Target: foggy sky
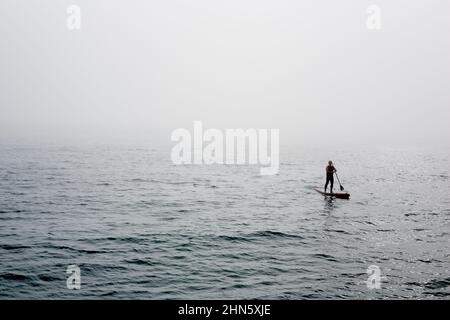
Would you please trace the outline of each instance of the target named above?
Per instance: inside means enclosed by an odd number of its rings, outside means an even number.
[[[450,135],[450,2],[445,0],[342,1],[254,0],[94,0],[50,1],[1,0],[0,5],[0,142],[45,141],[69,142],[102,141],[134,141],[171,144],[170,133],[179,127],[192,130],[193,120],[201,120],[205,128],[280,128],[280,143],[334,144],[389,143],[448,144]],[[366,8],[371,4],[377,4],[382,10],[381,31],[368,30]],[[66,28],[67,8],[71,3],[81,7],[81,30],[71,31]]]

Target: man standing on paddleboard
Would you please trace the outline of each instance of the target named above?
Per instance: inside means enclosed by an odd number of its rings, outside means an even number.
[[[328,165],[326,168],[326,183],[324,189],[325,194],[328,186],[328,183],[330,183],[330,193],[333,193],[334,177],[334,173],[338,172],[337,171],[333,165],[333,162],[329,160]]]

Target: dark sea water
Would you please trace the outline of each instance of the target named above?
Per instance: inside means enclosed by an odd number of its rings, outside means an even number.
[[[370,148],[358,150],[337,150],[303,149],[287,152],[282,150],[280,172],[275,176],[260,176],[257,166],[174,166],[170,161],[170,154],[147,147],[4,147],[0,148],[0,298],[18,298],[45,299],[51,298],[188,299],[230,299],[253,298],[271,299],[330,298],[344,299],[421,298],[450,298],[450,203],[449,152],[445,150]],[[342,182],[351,195],[351,200],[329,200],[317,194],[312,188],[324,186],[323,172],[331,154]],[[66,267],[73,264],[81,268],[81,290],[69,290],[66,286]],[[366,269],[372,265],[379,266],[382,276],[380,289],[368,289]]]

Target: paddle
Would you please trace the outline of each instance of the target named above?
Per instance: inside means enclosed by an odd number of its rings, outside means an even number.
[[[337,173],[335,173],[340,186],[340,190],[343,191],[344,191],[344,188],[341,184],[338,176]]]

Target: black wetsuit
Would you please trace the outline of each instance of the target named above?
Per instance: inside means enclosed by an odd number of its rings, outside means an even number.
[[[325,191],[325,193],[328,186],[328,183],[330,183],[330,193],[333,193],[334,177],[334,172],[336,171],[333,165],[328,165],[326,168],[326,183],[324,189]]]

